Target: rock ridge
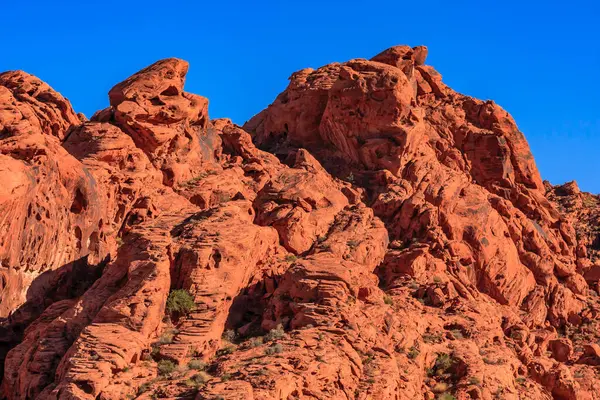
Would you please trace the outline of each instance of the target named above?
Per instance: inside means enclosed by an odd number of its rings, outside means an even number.
[[[58,93],[36,77],[21,71],[0,73],[0,355],[2,366],[1,398],[10,399],[276,399],[600,399],[600,296],[600,198],[580,191],[575,182],[556,187],[542,180],[525,138],[510,115],[493,101],[478,100],[453,91],[427,62],[427,47],[394,46],[369,59],[357,59],[293,73],[287,88],[268,107],[240,127],[225,119],[209,119],[207,98],[183,91],[189,63],[175,58],[160,60],[110,89],[108,107],[85,119]],[[191,305],[174,312],[174,301]]]

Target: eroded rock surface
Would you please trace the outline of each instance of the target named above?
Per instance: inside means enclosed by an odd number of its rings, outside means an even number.
[[[509,114],[491,101],[480,101],[452,91],[426,61],[427,47],[395,46],[368,60],[358,59],[293,73],[288,88],[267,108],[241,127],[223,119],[209,120],[207,99],[184,91],[187,62],[176,59],[161,60],[120,83],[109,92],[110,107],[95,114],[89,121],[77,115],[66,100],[38,79],[23,72],[0,73],[0,275],[0,341],[3,364],[2,397],[9,399],[149,399],[153,398],[226,399],[600,399],[600,352],[598,345],[600,258],[600,201],[571,183],[556,188],[542,181],[526,141]],[[175,295],[188,304],[185,309],[173,309]]]

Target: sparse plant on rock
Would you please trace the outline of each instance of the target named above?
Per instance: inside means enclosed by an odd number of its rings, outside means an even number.
[[[186,385],[188,386],[197,388],[203,385],[212,378],[205,372],[200,372],[196,374],[195,374],[187,380],[186,381]]]
[[[192,359],[188,364],[188,367],[193,370],[203,370],[206,368],[206,364],[204,361],[196,359]]]
[[[268,332],[264,337],[264,340],[268,342],[269,341],[271,341],[281,339],[285,337],[285,332],[282,325],[280,323],[277,327]]]
[[[275,344],[265,349],[265,354],[270,355],[281,353],[283,350],[283,346],[280,344]]]
[[[187,291],[183,289],[178,289],[172,291],[169,295],[167,300],[166,309],[169,314],[182,315],[186,315],[195,309],[195,303],[193,298],[191,294]]]
[[[176,370],[176,366],[172,361],[168,360],[162,360],[158,362],[158,369],[159,375],[164,375],[162,376],[168,375],[172,373]]]

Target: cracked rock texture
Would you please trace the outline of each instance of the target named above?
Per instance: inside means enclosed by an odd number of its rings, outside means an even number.
[[[395,399],[600,399],[600,197],[581,192],[575,182],[554,186],[542,181],[525,138],[509,114],[492,101],[482,101],[454,92],[426,62],[427,47],[394,46],[368,60],[358,59],[293,73],[288,87],[272,104],[241,127],[225,119],[209,120],[208,99],[183,91],[188,64],[178,59],[160,60],[109,90],[110,106],[88,119],[74,111],[68,101],[39,79],[21,71],[0,73],[0,359],[2,366],[1,398],[13,400],[132,399]],[[175,312],[172,305],[176,295],[187,296],[188,307]]]

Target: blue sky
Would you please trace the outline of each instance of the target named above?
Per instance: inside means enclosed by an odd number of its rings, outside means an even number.
[[[428,62],[442,74],[445,82],[457,91],[483,99],[493,99],[511,113],[528,139],[543,178],[555,183],[576,179],[584,190],[600,193],[599,165],[600,143],[600,5],[595,1],[494,1],[331,1],[118,1],[6,1],[2,8],[0,70],[21,69],[38,76],[71,100],[74,108],[88,115],[108,105],[107,92],[112,86],[148,64],[165,57],[181,57],[191,63],[185,90],[209,97],[211,117],[228,117],[241,124],[270,103],[285,87],[292,72],[305,67],[317,67],[333,61],[370,57],[382,50],[396,44],[425,45],[429,47]]]

